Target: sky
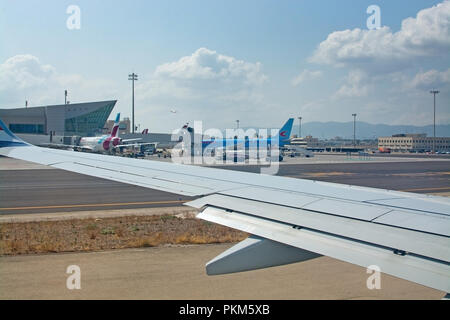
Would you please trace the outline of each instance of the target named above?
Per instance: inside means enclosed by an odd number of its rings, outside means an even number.
[[[118,111],[124,117],[131,117],[131,85],[127,74],[134,72],[138,74],[135,90],[136,125],[154,132],[169,132],[189,121],[202,120],[205,127],[234,128],[237,119],[243,127],[279,127],[290,117],[303,117],[303,122],[352,121],[352,113],[357,113],[357,120],[375,124],[427,125],[433,123],[433,98],[429,91],[434,88],[439,90],[436,115],[438,124],[450,124],[450,1],[400,0],[377,1],[353,0],[290,1],[260,0],[167,0],[161,1],[139,0],[97,0],[75,1],[0,0],[0,108],[23,107],[26,99],[31,107],[64,103],[64,90],[68,89],[71,103],[118,99],[111,120]],[[380,8],[380,27],[368,30],[367,19],[373,15],[366,11],[372,4]],[[71,6],[77,6],[80,15],[74,16]]]

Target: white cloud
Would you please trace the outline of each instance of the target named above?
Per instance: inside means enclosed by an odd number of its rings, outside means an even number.
[[[320,71],[311,71],[307,69],[306,69],[302,72],[292,80],[292,84],[293,86],[297,86],[304,82],[305,81],[311,79],[316,79],[321,77],[322,76],[322,72]]]
[[[450,1],[447,0],[435,6],[419,11],[416,17],[403,20],[401,28],[398,32],[393,33],[390,28],[385,26],[377,30],[366,30],[356,29],[333,32],[320,44],[310,60],[312,62],[331,65],[339,67],[344,66],[350,66],[368,69],[372,71],[389,72],[406,66],[418,58],[441,56],[447,56],[450,49]]]
[[[412,81],[408,83],[407,88],[415,88],[425,90],[436,88],[441,88],[450,85],[450,68],[445,71],[431,70],[425,72],[416,74]]]
[[[364,71],[360,70],[351,70],[346,78],[346,83],[340,87],[340,89],[334,94],[333,98],[359,97],[366,96],[368,94],[370,85],[367,83],[368,79],[367,75]]]
[[[175,118],[179,118],[180,125],[187,121],[198,120],[203,120],[212,126],[220,127],[226,123],[230,126],[234,125],[236,119],[241,119],[243,123],[255,116],[255,109],[262,112],[267,104],[264,99],[263,85],[268,81],[268,77],[262,72],[262,65],[258,62],[249,62],[221,54],[207,48],[200,48],[190,55],[183,57],[176,61],[163,64],[157,67],[154,73],[147,76],[149,80],[138,83],[136,90],[139,104],[149,106],[138,115],[142,118],[157,118],[166,123],[173,123]],[[170,108],[179,111],[179,115],[170,114]]]
[[[156,76],[182,80],[207,80],[238,81],[242,84],[247,85],[256,85],[264,82],[268,79],[261,71],[261,65],[259,62],[255,63],[251,63],[236,59],[236,58],[219,54],[215,51],[210,50],[206,48],[200,48],[189,56],[183,57],[177,61],[158,66],[155,73]]]
[[[17,55],[8,59],[2,64],[0,64],[0,90],[4,95],[7,91],[14,90],[20,90],[38,88],[45,85],[47,81],[55,75],[55,71],[53,67],[49,65],[45,65],[40,62],[39,59],[31,55]]]
[[[62,74],[57,72],[56,68],[50,65],[42,63],[37,57],[29,54],[13,56],[0,65],[0,108],[24,106],[25,100],[29,100],[29,105],[33,106],[64,103],[64,90],[69,89],[69,98],[75,102],[95,100],[111,99],[118,94],[113,82],[108,80],[100,79],[92,79],[88,80],[77,74]]]
[[[377,30],[367,30],[357,29],[332,32],[317,48],[309,60],[310,62],[327,65],[337,68],[345,68],[348,73],[329,100],[329,105],[336,105],[340,111],[355,112],[368,122],[372,122],[382,118],[381,122],[394,124],[405,123],[427,125],[430,120],[427,108],[430,100],[428,90],[434,87],[442,91],[441,99],[448,98],[450,72],[448,66],[450,47],[450,1],[446,0],[438,5],[418,11],[416,17],[403,20],[400,29],[395,33],[387,25]],[[439,121],[448,121],[450,115],[447,110],[440,110]],[[425,72],[421,70],[428,65],[432,65],[434,69]],[[340,113],[332,113],[339,119]]]

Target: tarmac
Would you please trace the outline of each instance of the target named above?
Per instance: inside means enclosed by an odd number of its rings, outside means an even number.
[[[369,275],[366,269],[326,257],[322,257],[312,260],[300,263],[248,272],[216,276],[207,276],[204,267],[205,263],[231,246],[232,245],[201,245],[118,250],[101,252],[57,254],[7,257],[0,258],[0,299],[207,299],[258,299],[272,299],[276,300],[297,299],[441,299],[445,293],[387,275],[381,274],[380,289],[368,289],[367,284]],[[80,280],[81,289],[69,290],[66,285],[69,276],[66,272],[70,265],[80,266],[81,275]]]

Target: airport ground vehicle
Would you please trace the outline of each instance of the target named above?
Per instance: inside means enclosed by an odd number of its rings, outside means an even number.
[[[378,152],[381,153],[391,153],[391,149],[387,148],[380,147],[379,149],[378,147]]]
[[[282,150],[282,154],[285,156],[292,157],[305,157],[307,158],[314,157],[314,153],[312,151],[308,150],[305,148],[293,145],[285,145]]]

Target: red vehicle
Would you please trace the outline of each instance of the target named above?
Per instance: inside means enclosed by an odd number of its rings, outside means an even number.
[[[391,149],[387,148],[379,147],[378,149],[379,153],[391,153]]]

